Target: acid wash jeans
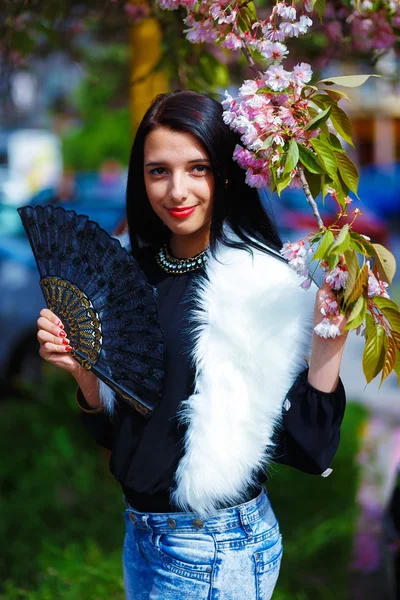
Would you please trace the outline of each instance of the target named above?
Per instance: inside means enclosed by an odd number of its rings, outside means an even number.
[[[258,497],[246,503],[216,512],[210,517],[200,517],[194,513],[141,513],[128,506],[125,512],[126,528],[123,557],[125,591],[127,600],[270,600],[278,577],[282,552],[282,544],[279,526],[264,488]]]

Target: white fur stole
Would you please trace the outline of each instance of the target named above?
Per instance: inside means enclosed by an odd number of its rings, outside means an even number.
[[[180,461],[176,474],[176,486],[170,498],[182,510],[208,514],[216,510],[223,504],[233,506],[243,501],[248,486],[253,483],[256,473],[267,464],[273,448],[273,432],[281,418],[283,402],[297,374],[306,367],[305,357],[310,353],[313,313],[316,285],[303,291],[299,277],[285,262],[254,249],[253,256],[246,251],[220,245],[216,260],[210,256],[206,266],[206,275],[196,291],[197,308],[193,316],[197,328],[193,335],[193,357],[196,369],[195,393],[182,403],[181,418],[188,424],[184,441],[184,454]]]

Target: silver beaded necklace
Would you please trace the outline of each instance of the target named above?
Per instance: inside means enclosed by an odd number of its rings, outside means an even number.
[[[160,247],[155,256],[157,264],[166,272],[172,274],[183,274],[200,269],[206,263],[207,257],[207,248],[193,257],[189,258],[177,258],[170,255],[165,244]]]

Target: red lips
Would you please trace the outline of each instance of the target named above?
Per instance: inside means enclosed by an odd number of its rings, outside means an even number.
[[[176,218],[185,218],[189,216],[193,213],[196,208],[196,206],[191,206],[193,207],[181,207],[167,208],[168,211],[170,215]]]

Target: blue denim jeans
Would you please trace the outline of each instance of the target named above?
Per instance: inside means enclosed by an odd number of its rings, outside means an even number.
[[[278,577],[282,552],[282,544],[279,526],[264,488],[258,497],[246,503],[219,511],[208,517],[200,517],[194,513],[141,513],[128,506],[125,512],[126,528],[123,556],[125,590],[127,600],[267,600],[271,598]]]

